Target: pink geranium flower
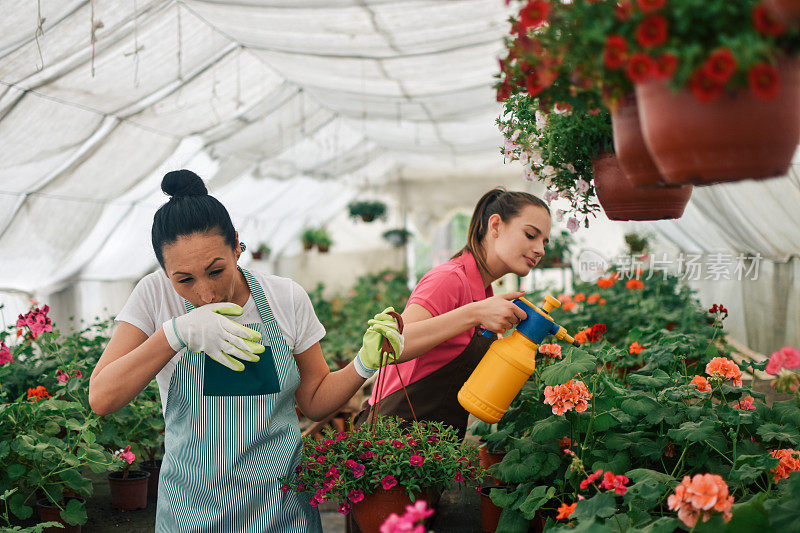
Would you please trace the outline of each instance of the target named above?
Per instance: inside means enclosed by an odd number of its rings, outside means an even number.
[[[61,369],[58,369],[56,376],[57,381],[60,383],[64,383],[68,382],[70,378],[68,374]]]
[[[124,449],[119,451],[119,457],[121,458],[129,464],[133,463],[135,459],[135,455],[131,450],[131,446],[129,445],[124,448]]]
[[[786,346],[772,354],[766,367],[766,372],[772,375],[777,375],[782,368],[793,369],[800,366],[800,351],[792,347]]]
[[[0,341],[0,365],[2,365],[14,361],[10,351],[9,347],[4,342]]]

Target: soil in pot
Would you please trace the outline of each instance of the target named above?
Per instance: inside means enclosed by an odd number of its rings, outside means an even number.
[[[486,445],[481,445],[478,450],[479,462],[484,468],[488,468],[493,465],[501,462],[506,454],[504,453],[495,453],[489,452]],[[505,482],[497,478],[493,478],[495,485],[505,485]]]
[[[133,470],[128,472],[128,478],[122,479],[123,472],[115,472],[108,475],[109,484],[112,498],[112,505],[117,509],[125,511],[145,508],[147,505],[149,472],[138,470]]]

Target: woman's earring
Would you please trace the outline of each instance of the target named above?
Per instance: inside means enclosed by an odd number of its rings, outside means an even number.
[[[241,251],[242,252],[246,251],[246,246],[244,242],[239,242]]]

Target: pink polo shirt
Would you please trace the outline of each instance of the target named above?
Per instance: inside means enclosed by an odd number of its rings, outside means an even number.
[[[433,268],[420,280],[410,296],[406,308],[412,304],[419,304],[435,316],[446,313],[469,303],[482,300],[493,295],[492,287],[485,289],[474,256],[468,252]],[[429,351],[410,361],[397,365],[405,385],[412,383],[428,375],[454,360],[465,348],[470,341],[474,332],[472,328],[443,342]],[[382,398],[402,388],[395,369],[391,367],[385,377]],[[377,391],[374,387],[370,404],[376,399]]]

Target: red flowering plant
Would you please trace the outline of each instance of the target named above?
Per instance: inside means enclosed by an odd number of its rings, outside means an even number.
[[[437,422],[406,422],[396,417],[378,416],[374,429],[365,424],[349,432],[337,433],[329,427],[320,439],[305,435],[298,464],[293,475],[282,479],[284,492],[294,491],[308,494],[311,505],[316,506],[325,501],[337,502],[339,513],[348,514],[352,507],[379,488],[390,489],[397,486],[405,489],[413,501],[416,494],[444,490],[453,485],[476,484],[484,475],[483,469],[478,465],[477,450],[473,445],[463,443],[455,429]]]

